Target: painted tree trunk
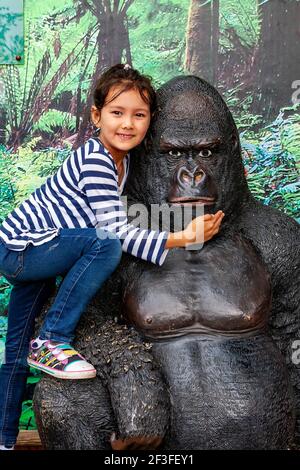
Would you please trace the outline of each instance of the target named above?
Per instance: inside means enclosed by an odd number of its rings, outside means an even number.
[[[255,101],[254,112],[261,114],[267,119],[272,119],[278,115],[280,107],[288,106],[292,105],[292,98],[293,90],[292,85],[293,81],[300,80],[300,62],[299,58],[300,44],[300,2],[293,0],[289,1],[285,0],[272,0],[258,6],[261,19],[261,30],[259,44],[259,50],[256,62],[257,86],[257,91],[258,100]]]
[[[116,12],[110,12],[105,15],[101,15],[98,19],[99,23],[99,34],[97,40],[98,47],[97,54],[98,59],[95,71],[88,94],[87,95],[86,104],[83,111],[83,117],[78,132],[75,148],[83,144],[87,137],[89,137],[93,131],[92,127],[89,125],[90,109],[93,103],[93,91],[95,88],[98,78],[104,70],[116,64],[121,62],[123,57],[125,57],[127,62],[131,64],[131,58],[129,38],[126,19],[126,15]]]
[[[197,75],[212,83],[216,83],[217,67],[217,61],[219,37],[219,0],[215,0],[205,3],[201,0],[192,0],[190,6],[187,30],[186,52],[185,67],[191,74]]]

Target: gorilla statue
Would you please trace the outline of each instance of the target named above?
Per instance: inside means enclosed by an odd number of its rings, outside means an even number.
[[[238,132],[231,114],[218,92],[204,80],[194,76],[173,78],[158,91],[159,111],[153,127],[150,148],[137,150],[131,157],[131,171],[126,186],[129,207],[140,202],[150,209],[155,204],[190,208],[190,218],[199,205],[207,213],[223,210],[225,214],[220,232],[200,249],[188,250],[183,248],[171,249],[161,268],[125,254],[120,266],[93,300],[78,326],[76,346],[97,369],[97,379],[90,381],[63,381],[45,377],[36,387],[34,405],[39,430],[44,446],[49,449],[116,449],[238,449],[284,449],[293,447],[300,434],[300,367],[293,358],[295,341],[300,338],[299,225],[280,211],[262,205],[251,195],[245,178]],[[156,222],[164,230],[162,218]]]

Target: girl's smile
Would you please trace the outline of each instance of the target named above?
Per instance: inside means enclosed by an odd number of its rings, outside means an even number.
[[[105,102],[106,103],[100,111],[96,106],[92,106],[91,113],[92,120],[95,125],[101,129],[100,134],[100,138],[104,146],[109,150],[115,161],[119,164],[128,152],[130,150],[140,144],[144,138],[150,125],[150,107],[142,98],[138,90],[132,89],[122,92],[123,87],[119,85],[110,89]]]
[[[122,140],[129,140],[133,137],[135,136],[131,134],[125,134],[117,133],[117,134],[120,138]]]

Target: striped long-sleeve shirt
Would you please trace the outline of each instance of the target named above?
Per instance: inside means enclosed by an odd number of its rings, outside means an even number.
[[[106,231],[115,233],[121,241],[123,251],[147,261],[162,265],[168,252],[165,246],[168,235],[167,232],[141,229],[128,223],[127,216],[120,198],[129,171],[129,154],[124,158],[124,176],[121,186],[118,188],[118,177],[117,168],[113,158],[98,139],[93,138],[88,140],[86,144],[71,153],[59,169],[56,174],[48,178],[44,184],[29,196],[19,207],[14,209],[6,218],[0,227],[0,237],[8,249],[22,251],[30,244],[37,246],[49,241],[58,235],[61,228],[80,228],[95,227]]]

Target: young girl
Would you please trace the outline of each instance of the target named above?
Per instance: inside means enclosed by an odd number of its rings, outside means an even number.
[[[120,198],[129,170],[129,150],[141,143],[145,137],[155,110],[156,100],[154,90],[149,79],[127,65],[116,65],[101,76],[96,87],[91,115],[93,123],[100,129],[100,138],[92,138],[83,146],[69,156],[55,175],[50,178],[17,208],[10,213],[0,228],[0,271],[13,286],[9,304],[5,359],[0,372],[0,444],[2,449],[13,448],[18,434],[18,425],[29,365],[57,378],[66,379],[85,379],[95,377],[96,371],[70,344],[74,337],[75,328],[87,304],[118,265],[122,250],[157,265],[162,265],[169,249],[208,240],[218,232],[223,215],[221,211],[214,215],[203,216],[204,234],[196,231],[200,220],[194,219],[181,234],[144,230],[129,225]],[[58,275],[64,276],[57,295],[46,316],[38,337],[30,342],[33,332],[35,319],[55,287],[55,280]]]

